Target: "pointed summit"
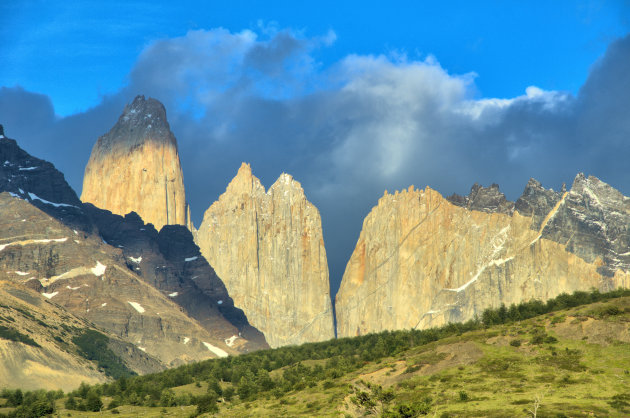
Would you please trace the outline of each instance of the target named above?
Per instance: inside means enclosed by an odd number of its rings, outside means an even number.
[[[253,176],[249,164],[243,163],[226,190],[206,212],[195,239],[203,255],[214,268],[225,284],[237,307],[243,310],[252,324],[264,334],[270,346],[274,347],[331,339],[334,335],[328,269],[319,212],[306,198],[300,184],[287,174],[282,174],[266,193],[259,179]]]
[[[94,147],[85,171],[81,200],[123,216],[132,211],[138,213],[145,222],[153,224],[159,230],[166,224],[180,224],[192,228],[189,218],[189,211],[186,203],[182,172],[175,137],[171,131],[166,118],[166,111],[162,103],[155,99],[137,96],[123,111],[117,122],[108,133],[100,137]]]

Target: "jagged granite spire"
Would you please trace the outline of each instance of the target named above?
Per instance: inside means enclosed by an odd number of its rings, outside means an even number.
[[[169,127],[164,106],[155,99],[137,96],[131,104],[127,105],[114,127],[107,133],[99,138],[93,149],[85,171],[81,200],[120,215],[135,211],[148,223],[152,223],[159,230],[166,224],[182,224],[192,229],[188,207],[186,203],[182,172],[175,137]]]
[[[270,346],[275,347],[330,339],[334,337],[332,306],[330,298],[329,275],[319,212],[315,206],[307,200],[300,184],[287,174],[282,174],[267,192],[257,177],[252,175],[251,166],[243,163],[224,194],[206,211],[203,221],[196,234],[196,241],[203,255],[214,268],[225,284],[237,307],[244,311],[251,324],[263,332]]]

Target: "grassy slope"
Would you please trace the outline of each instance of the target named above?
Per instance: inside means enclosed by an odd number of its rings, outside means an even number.
[[[239,401],[237,396],[231,403],[220,403],[219,414],[227,416],[357,416],[409,410],[436,416],[530,416],[538,399],[537,416],[617,416],[630,414],[630,296],[552,313],[522,321],[469,332],[412,348],[394,357],[371,363],[333,380],[320,381],[315,386],[289,392],[278,397],[267,391],[258,399],[248,402]],[[195,406],[151,407],[123,405],[117,408],[121,416],[187,416],[195,411]],[[208,384],[202,381],[173,389],[177,393],[203,394]],[[98,414],[64,410],[62,399],[57,402],[61,416],[89,416]],[[390,390],[394,398],[383,402],[381,392]],[[311,367],[319,361],[301,363]],[[104,396],[103,400],[106,406],[110,399]]]
[[[237,404],[229,409],[221,409],[222,414],[239,416],[290,415],[363,415],[367,410],[351,400],[358,389],[371,394],[375,384],[394,389],[395,397],[389,404],[389,409],[396,405],[421,401],[428,397],[429,415],[446,416],[524,416],[534,407],[535,399],[540,399],[538,416],[587,416],[591,414],[602,416],[630,414],[630,405],[623,409],[623,402],[614,402],[613,395],[630,394],[630,298],[622,298],[559,312],[521,322],[497,326],[481,331],[474,331],[414,348],[395,358],[388,358],[377,364],[370,364],[358,371],[340,378],[337,387],[324,390],[321,386],[291,394],[280,400],[273,399]],[[530,340],[542,330],[559,340],[554,343],[530,344]],[[600,314],[609,306],[616,306],[623,313],[610,316]],[[371,410],[376,413],[382,412],[382,404],[378,402]],[[518,348],[509,344],[514,339],[522,342]],[[417,365],[421,365],[420,370],[404,373]]]

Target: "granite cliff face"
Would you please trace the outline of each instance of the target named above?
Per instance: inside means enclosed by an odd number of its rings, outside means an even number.
[[[133,211],[140,215],[146,223],[152,223],[158,231],[165,225],[179,224],[192,228],[184,190],[183,178],[176,141],[167,121],[165,108],[158,100],[138,95],[130,105],[126,106],[118,121],[110,131],[99,138],[93,149],[85,171],[81,200],[121,216]]]
[[[205,213],[202,224],[196,234],[196,241],[203,255],[215,269],[224,282],[237,307],[243,309],[251,324],[263,332],[269,344],[273,347],[329,339],[334,337],[332,310],[330,297],[328,268],[319,212],[306,198],[300,184],[287,174],[282,174],[267,192],[257,178],[253,176],[249,165],[243,164],[223,195]]]
[[[393,195],[386,193],[366,218],[357,245],[347,266],[336,301],[338,336],[345,337],[390,329],[423,328],[471,319],[487,308],[537,298],[545,300],[561,293],[596,288],[603,290],[630,286],[630,199],[596,178],[578,174],[569,192],[563,188],[560,192],[545,189],[536,181],[531,179],[517,203],[508,202],[495,185],[485,189],[475,184],[468,197],[454,196],[447,199],[428,187],[424,190],[409,189]]]
[[[23,286],[47,298],[77,317],[85,319],[120,339],[136,346],[158,360],[160,365],[167,366],[268,347],[261,333],[249,325],[243,313],[235,307],[221,281],[200,254],[190,232],[184,226],[167,226],[158,233],[152,225],[146,224],[134,212],[123,217],[81,202],[53,165],[31,156],[19,148],[14,140],[0,137],[0,232],[0,282],[8,282]]]

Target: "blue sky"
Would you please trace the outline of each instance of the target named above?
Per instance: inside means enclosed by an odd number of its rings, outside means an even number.
[[[482,97],[513,97],[521,94],[528,85],[535,85],[547,90],[566,90],[576,93],[586,78],[590,67],[611,41],[625,34],[628,29],[628,3],[624,1],[542,1],[522,2],[490,1],[426,1],[360,1],[314,1],[306,2],[284,1],[189,1],[167,2],[141,1],[82,1],[62,2],[34,1],[1,2],[0,9],[1,61],[7,63],[0,70],[0,84],[7,86],[19,85],[28,90],[50,95],[58,115],[65,116],[98,104],[101,95],[114,93],[127,83],[127,75],[142,49],[157,39],[186,35],[187,30],[223,27],[233,32],[249,29],[264,37],[265,31],[274,28],[290,28],[306,37],[323,36],[332,30],[336,36],[335,42],[316,51],[313,56],[325,68],[349,54],[405,54],[418,59],[433,54],[445,69],[454,74],[476,73],[477,94]]]
[[[628,1],[491,1],[411,2],[180,1],[171,3],[150,1],[35,1],[0,1],[0,120],[7,134],[29,152],[54,163],[80,195],[84,168],[95,140],[111,128],[127,103],[140,93],[161,100],[166,106],[168,119],[179,145],[188,200],[197,226],[204,212],[223,191],[242,161],[250,162],[254,173],[268,188],[282,172],[288,172],[301,182],[309,199],[320,209],[334,295],[360,231],[362,221],[385,190],[430,186],[445,195],[467,193],[473,183],[498,183],[509,199],[516,200],[531,176],[556,190],[582,172],[594,175],[630,196],[630,5]]]

